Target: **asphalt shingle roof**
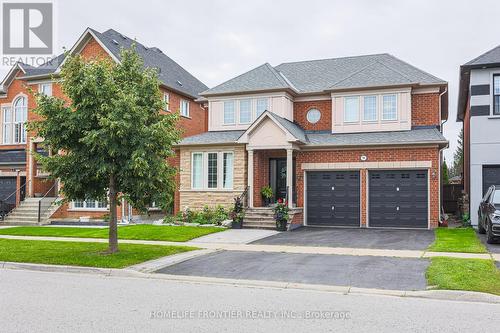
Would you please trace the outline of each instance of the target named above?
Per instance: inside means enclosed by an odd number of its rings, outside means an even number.
[[[237,139],[246,131],[213,131],[209,132],[205,132],[197,135],[187,137],[182,139],[179,145],[198,145],[217,144],[221,144],[236,143]]]
[[[492,64],[496,64],[500,63],[500,45],[486,52],[470,61],[465,64],[465,66],[475,66]]]
[[[297,124],[272,112],[268,112],[286,129],[296,138],[302,142],[307,142],[308,140],[304,130]]]
[[[338,147],[353,146],[380,145],[415,144],[419,143],[440,144],[442,145],[447,144],[447,140],[437,128],[417,128],[407,131],[375,132],[353,133],[341,133],[337,134],[302,131],[303,141],[307,147],[320,146]],[[212,132],[207,132],[197,135],[184,138],[179,145],[200,145],[223,144],[235,144],[244,131],[214,131]]]
[[[283,63],[273,68],[282,80],[274,79],[272,75],[271,66],[267,63],[210,89],[202,94],[207,96],[212,95],[271,89],[288,88],[301,93],[315,93],[332,90],[367,87],[414,84],[445,84],[445,81],[413,66],[389,54],[376,54],[360,56],[317,60]]]
[[[114,56],[119,60],[121,48],[130,49],[135,42],[137,52],[143,60],[145,67],[155,68],[159,71],[158,75],[160,80],[165,86],[194,98],[199,98],[201,92],[206,90],[208,87],[156,47],[149,48],[138,42],[112,29],[110,29],[102,33],[89,28]],[[62,54],[46,63],[38,67],[30,67],[26,69],[26,76],[39,75],[44,75],[54,73],[66,55]]]

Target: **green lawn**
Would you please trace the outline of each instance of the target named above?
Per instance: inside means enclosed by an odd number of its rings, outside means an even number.
[[[118,228],[118,235],[119,239],[136,240],[145,240],[168,241],[184,242],[205,235],[226,230],[222,228],[212,227],[178,226],[166,226],[144,225],[134,225],[130,226],[122,226]],[[108,238],[108,228],[89,228],[67,227],[14,227],[12,228],[0,229],[0,235],[37,236],[66,237],[95,238]]]
[[[428,248],[429,251],[442,252],[453,252],[476,253],[488,253],[485,247],[478,238],[474,229],[472,228],[457,228],[451,229],[443,228],[439,228],[435,230],[435,242]]]
[[[72,242],[20,240],[0,239],[0,261],[64,265],[109,268],[121,268],[161,257],[193,250],[197,248],[181,246],[169,246],[126,244],[119,244],[119,252],[115,254],[102,254],[106,250],[108,245],[104,243],[94,243]]]
[[[496,267],[493,260],[479,259],[464,259],[454,258],[436,257],[431,259],[431,263],[427,270],[426,276],[428,281],[428,285],[433,286],[438,289],[459,290],[475,291],[495,294],[500,296],[500,272]]]

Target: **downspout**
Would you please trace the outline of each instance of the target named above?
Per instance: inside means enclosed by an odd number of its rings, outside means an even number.
[[[449,145],[445,146],[447,147],[440,148],[439,153],[439,158],[440,162],[439,169],[439,183],[440,185],[438,189],[439,203],[439,219],[438,223],[442,222],[441,221],[441,214],[443,205],[442,196],[442,190],[443,182],[442,175],[443,155],[443,149],[447,148]],[[439,116],[440,128],[440,132],[443,133],[444,128],[444,124],[448,121],[446,120],[442,121],[442,96],[448,92],[448,90],[446,86],[442,93],[439,94]]]

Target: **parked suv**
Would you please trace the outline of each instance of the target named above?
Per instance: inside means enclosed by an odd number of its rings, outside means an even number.
[[[487,241],[489,244],[493,243],[500,238],[500,185],[491,185],[487,191],[481,202],[478,213],[478,232],[482,234],[486,233],[487,237]]]

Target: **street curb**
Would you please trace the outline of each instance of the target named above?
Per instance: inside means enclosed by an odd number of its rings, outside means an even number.
[[[223,250],[209,249],[203,249],[199,250],[194,250],[177,254],[164,257],[148,261],[127,267],[124,269],[137,271],[143,273],[151,273],[167,267],[172,266],[197,257],[222,251]]]
[[[478,292],[466,291],[442,290],[427,290],[415,291],[393,290],[344,286],[313,284],[273,281],[218,278],[212,277],[192,276],[176,275],[157,273],[145,273],[130,269],[110,269],[70,266],[66,266],[22,263],[6,262],[0,262],[0,270],[28,270],[42,272],[50,272],[76,274],[86,274],[107,277],[136,278],[162,280],[173,282],[205,284],[222,285],[227,285],[237,287],[288,289],[310,291],[328,292],[346,295],[373,295],[399,297],[420,298],[440,300],[470,302],[476,302],[494,304],[500,304],[500,296]]]

